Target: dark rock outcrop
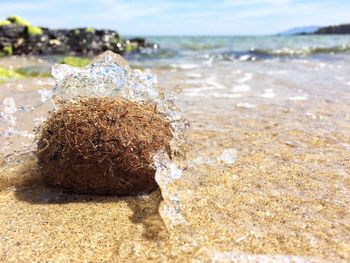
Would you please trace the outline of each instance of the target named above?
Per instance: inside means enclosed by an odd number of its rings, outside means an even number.
[[[317,30],[314,34],[350,34],[350,24],[343,24],[341,25],[333,26],[323,27]]]
[[[95,55],[103,52],[109,50],[119,54],[132,51],[136,51],[144,48],[159,49],[159,44],[150,43],[142,38],[136,38],[128,40],[122,39],[116,31],[110,30],[98,30],[90,27],[86,28],[66,29],[52,29],[32,26],[30,23],[17,16],[13,16],[4,21],[0,21],[0,55],[14,55],[28,54],[41,55],[64,54]]]
[[[159,45],[157,43],[153,43],[147,42],[144,38],[140,38],[139,37],[135,38],[132,38],[128,40],[130,42],[135,44],[139,47],[146,48],[150,48],[155,49],[159,48]]]

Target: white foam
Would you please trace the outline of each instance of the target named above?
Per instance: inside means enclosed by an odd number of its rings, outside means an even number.
[[[192,93],[194,92],[196,93],[200,93],[204,91],[216,90],[215,89],[215,88],[211,86],[205,86],[201,87],[188,89],[184,92],[188,92]]]
[[[317,119],[317,117],[314,113],[310,112],[306,112],[305,115],[310,118],[313,119]]]
[[[218,76],[215,75],[211,76],[204,81],[208,84],[206,85],[214,87],[217,89],[226,89],[228,88],[224,85],[218,82],[217,77]]]
[[[239,69],[235,70],[234,71],[233,69],[232,74],[240,74],[243,72]]]
[[[259,95],[260,97],[265,98],[272,98],[276,96],[276,94],[273,89],[265,89],[263,94]]]
[[[170,68],[171,67],[179,69],[183,69],[186,70],[191,69],[195,69],[199,67],[199,65],[193,64],[170,64]]]
[[[39,89],[38,92],[41,96],[41,102],[44,103],[49,99],[51,99],[53,95],[53,92],[51,90],[43,89]]]
[[[185,75],[191,78],[201,78],[203,75],[200,73],[190,72]]]
[[[222,151],[221,155],[214,154],[216,155],[216,157],[202,156],[200,156],[194,159],[188,161],[188,166],[190,167],[198,165],[209,165],[211,166],[219,164],[223,162],[223,163],[231,165],[235,163],[237,158],[237,150],[233,148],[227,148]]]
[[[3,100],[4,110],[4,112],[10,114],[15,113],[17,110],[15,102],[13,98],[9,97],[8,97]]]
[[[237,102],[236,107],[241,108],[247,108],[247,109],[251,108],[255,108],[256,106],[255,104],[247,103],[238,103]]]
[[[217,158],[219,159],[217,160],[222,161],[227,164],[231,164],[235,163],[235,162],[237,158],[237,151],[233,148],[229,148],[231,149],[225,149],[221,155],[221,156]]]
[[[17,111],[17,108],[14,99],[10,97],[8,97],[3,100],[3,104],[4,108],[2,112],[1,113],[1,117],[12,126],[15,126],[16,124],[16,118],[13,114]]]
[[[248,61],[250,58],[251,61],[255,61],[257,59],[255,57],[248,54],[247,55],[243,55],[239,57],[239,60],[242,61]]]
[[[202,86],[201,88],[209,89],[207,88],[214,89],[226,89],[228,88],[224,85],[218,82],[217,77],[216,75],[213,75],[209,77],[204,79],[188,79],[184,81],[184,83],[189,84],[193,84],[198,86]]]
[[[244,83],[252,79],[253,75],[252,73],[245,73],[243,77],[241,79],[237,79],[236,82],[239,83]]]
[[[271,70],[266,72],[268,73],[266,74],[273,75],[283,75],[289,73],[285,70]]]
[[[25,137],[30,139],[34,139],[35,137],[36,136],[32,133],[27,131],[17,130],[11,127],[3,131],[0,131],[0,135],[3,137],[7,137],[18,136]]]
[[[45,117],[37,117],[39,118],[34,118],[34,121],[33,119],[35,126],[38,126],[42,124],[46,119]]]
[[[209,98],[207,97],[218,98],[239,98],[243,96],[242,94],[238,94],[220,93],[214,92],[202,93],[194,91],[184,91],[183,95],[185,96],[192,97],[202,97]]]
[[[231,90],[231,92],[247,92],[251,90],[251,87],[249,85],[243,84],[239,84],[241,85],[235,85]]]
[[[214,59],[214,56],[210,56],[209,59],[203,62],[203,65],[208,67],[212,67]]]
[[[298,95],[300,96],[295,96],[287,98],[287,100],[292,101],[307,101],[308,99],[309,98],[305,95]]]

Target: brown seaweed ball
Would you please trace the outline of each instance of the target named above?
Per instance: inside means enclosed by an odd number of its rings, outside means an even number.
[[[37,153],[39,168],[44,180],[48,185],[59,187],[74,193],[89,193],[111,195],[132,195],[150,192],[158,188],[155,179],[155,170],[152,166],[154,153],[164,150],[170,153],[170,142],[172,134],[169,122],[151,105],[143,105],[120,98],[85,98],[63,105],[59,111],[53,113],[43,125],[39,136]]]

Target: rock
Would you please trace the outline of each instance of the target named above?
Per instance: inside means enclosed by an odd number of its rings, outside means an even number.
[[[132,38],[128,40],[132,43],[136,43],[138,47],[147,48],[158,49],[159,47],[159,45],[154,43],[148,42],[144,38],[140,38],[136,37],[138,38]]]
[[[16,38],[24,37],[26,33],[26,29],[25,26],[23,26],[15,24],[12,24],[8,25],[0,26],[0,36],[2,37],[6,37],[11,39]]]
[[[0,22],[0,50],[3,55],[8,53],[1,51],[5,47],[11,46],[13,53],[17,55],[26,54],[37,54],[41,55],[64,54],[91,55],[99,54],[107,50],[110,50],[121,55],[126,52],[137,51],[143,48],[150,48],[155,49],[159,47],[157,44],[149,43],[143,38],[136,38],[129,40],[123,40],[116,31],[110,30],[98,30],[90,27],[84,28],[78,28],[69,30],[63,29],[56,29],[52,30],[48,28],[37,27],[32,25],[28,22],[17,16],[13,16],[5,20]]]
[[[333,26],[323,27],[317,30],[314,34],[350,34],[350,24],[345,24],[341,25]]]
[[[164,150],[170,153],[170,142],[172,135],[169,122],[151,105],[144,105],[120,98],[113,98],[86,98],[66,104],[59,110],[51,115],[43,126],[39,140],[37,153],[40,172],[48,185],[62,188],[68,191],[76,193],[88,193],[108,195],[135,195],[155,190],[158,186],[154,178],[155,172],[153,165],[153,155],[160,150]]]

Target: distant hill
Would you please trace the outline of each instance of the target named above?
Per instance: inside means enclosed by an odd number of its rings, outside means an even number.
[[[314,33],[320,29],[320,27],[318,26],[306,26],[304,27],[298,27],[290,29],[284,32],[279,33],[278,35],[295,35],[306,34],[310,34]]]
[[[314,32],[312,33],[317,34],[350,34],[350,24],[342,24],[340,25],[339,25],[323,27],[320,28]]]

